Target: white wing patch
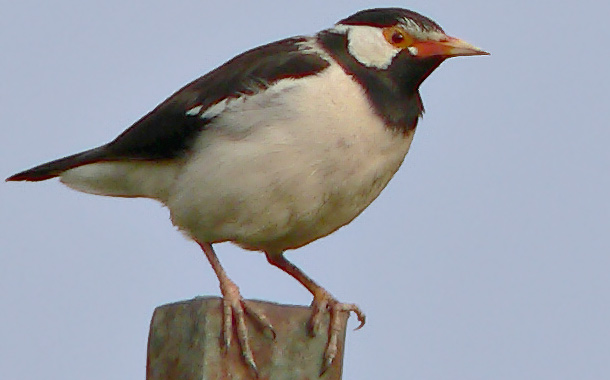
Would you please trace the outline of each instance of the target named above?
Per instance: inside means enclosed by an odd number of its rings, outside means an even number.
[[[333,60],[331,56],[320,46],[315,38],[310,37],[303,41],[296,44],[301,52],[307,54],[313,54],[318,56],[328,62],[332,62]]]
[[[198,106],[192,108],[187,111],[186,114],[188,116],[197,116],[203,108],[202,105],[198,105]]]
[[[207,108],[200,116],[200,118],[205,119],[211,119],[217,116],[223,112],[227,107],[227,105],[230,99],[233,100],[236,98],[226,98],[222,100]]]
[[[273,102],[277,103],[282,92],[292,89],[296,82],[291,78],[286,78],[269,85],[265,84],[262,90],[250,95],[243,94],[226,98],[210,106],[202,112],[203,106],[199,105],[188,110],[185,114],[189,116],[198,116],[202,119],[210,120],[220,115],[224,112],[229,110],[237,104],[243,104],[246,99],[254,98],[255,99],[262,99],[256,96],[264,93],[267,95],[261,95],[263,100],[259,100],[259,102],[267,102],[267,104],[258,104],[259,107],[263,108],[273,106]]]
[[[212,119],[220,114],[226,109],[229,98],[226,98],[214,104],[209,107],[202,113],[203,105],[198,105],[186,111],[184,115],[191,116],[198,116],[203,119]],[[232,101],[237,98],[231,98]]]

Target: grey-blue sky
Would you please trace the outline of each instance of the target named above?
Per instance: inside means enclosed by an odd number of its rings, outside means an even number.
[[[608,6],[600,2],[560,3],[548,1],[491,2],[487,1],[383,3],[362,1],[258,2],[124,2],[32,1],[4,2],[0,16],[0,98],[1,176],[7,176],[26,167],[106,142],[182,85],[248,48],[287,36],[313,33],[360,9],[387,5],[408,7],[434,18],[447,32],[490,50],[492,56],[448,60],[423,84],[422,93],[427,110],[405,164],[378,200],[349,227],[288,255],[344,302],[357,302],[369,316],[366,328],[349,334],[344,378],[349,379],[391,378],[436,379],[597,379],[610,377],[610,277],[610,204],[608,104]],[[52,378],[73,379],[143,378],[148,324],[154,306],[203,294],[218,294],[216,279],[197,246],[173,231],[166,211],[152,201],[105,198],[79,194],[51,181],[37,184],[8,183],[0,185],[0,238],[2,263],[0,273],[4,310],[0,315],[0,371],[5,378],[18,379]],[[221,260],[246,297],[307,305],[311,297],[297,283],[267,264],[264,257],[224,244],[218,249]]]

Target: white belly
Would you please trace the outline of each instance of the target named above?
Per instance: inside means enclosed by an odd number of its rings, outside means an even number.
[[[330,233],[354,219],[377,197],[401,164],[413,138],[413,130],[406,134],[388,129],[379,117],[374,114],[359,86],[339,68],[330,68],[320,76],[306,79],[306,85],[295,86],[296,81],[282,80],[263,93],[229,102],[225,110],[202,135],[195,146],[195,153],[189,158],[165,202],[170,210],[174,224],[197,240],[209,242],[233,241],[247,248],[274,251],[299,247]]]

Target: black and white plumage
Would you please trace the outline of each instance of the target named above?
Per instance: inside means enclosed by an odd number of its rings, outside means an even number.
[[[101,195],[154,198],[168,206],[173,223],[202,247],[219,278],[225,303],[224,341],[228,345],[232,320],[234,315],[246,362],[256,370],[243,321],[244,310],[264,327],[272,328],[265,318],[250,309],[221,267],[210,244],[231,241],[247,249],[264,251],[270,263],[293,276],[314,294],[311,330],[315,332],[322,312],[331,311],[331,323],[337,323],[336,311],[354,310],[363,324],[364,316],[354,305],[338,303],[330,294],[284,258],[284,250],[297,248],[329,234],[353,220],[377,197],[400,166],[408,150],[423,107],[418,89],[423,80],[449,56],[487,54],[460,40],[447,36],[436,23],[414,12],[395,8],[362,11],[311,37],[295,37],[265,45],[244,53],[182,88],[108,144],[15,174],[8,181],[38,181],[56,177],[75,190]],[[325,358],[325,368],[333,361],[335,348],[332,329]]]

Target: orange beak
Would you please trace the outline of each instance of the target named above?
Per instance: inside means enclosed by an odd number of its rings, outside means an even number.
[[[447,37],[439,41],[425,40],[427,41],[415,41],[409,48],[412,54],[422,58],[436,56],[447,58],[459,56],[484,55],[489,55],[489,53],[462,40],[457,38],[447,36]]]

